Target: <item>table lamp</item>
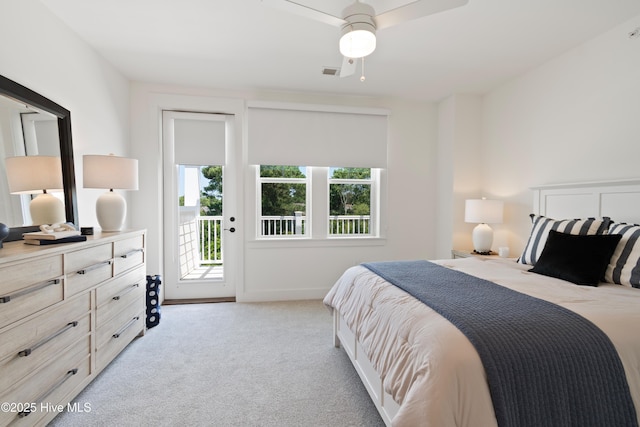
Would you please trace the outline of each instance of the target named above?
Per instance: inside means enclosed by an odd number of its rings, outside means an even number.
[[[92,188],[107,189],[110,190],[100,196],[96,203],[96,214],[100,227],[104,232],[119,231],[123,228],[126,215],[126,200],[119,194],[114,192],[113,189],[128,190],[138,190],[138,160],[116,156],[112,155],[83,155],[83,188]]]
[[[63,191],[63,184],[61,162],[60,157],[50,156],[19,156],[6,158],[5,162],[9,189],[10,194],[39,194],[29,203],[29,208],[32,224],[37,225],[63,223],[67,220],[63,201],[48,192]]]
[[[488,224],[502,223],[503,219],[503,214],[504,202],[496,200],[488,200],[484,198],[480,199],[470,199],[465,201],[465,222],[479,224],[473,229],[472,239],[475,253],[486,255],[491,253],[491,248],[493,241],[493,230]]]

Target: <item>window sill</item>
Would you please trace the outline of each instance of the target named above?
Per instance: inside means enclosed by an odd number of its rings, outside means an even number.
[[[252,240],[246,242],[246,247],[249,249],[289,248],[316,248],[339,247],[361,247],[384,246],[387,242],[386,238],[374,237],[332,237],[328,238],[276,238]]]

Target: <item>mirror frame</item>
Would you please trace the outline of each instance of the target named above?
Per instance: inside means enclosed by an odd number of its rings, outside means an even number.
[[[78,218],[77,199],[73,153],[70,111],[47,98],[18,83],[0,75],[0,94],[47,112],[57,117],[60,147],[60,153],[63,181],[66,221],[74,224],[75,228],[79,227]],[[22,233],[39,230],[39,226],[10,227],[10,233],[5,241],[22,240]]]

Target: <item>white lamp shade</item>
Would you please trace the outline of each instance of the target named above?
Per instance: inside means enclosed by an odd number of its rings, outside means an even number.
[[[21,156],[5,158],[5,161],[9,190],[11,194],[30,194],[41,193],[45,190],[52,191],[63,191],[63,183],[60,157],[48,156]]]
[[[470,199],[465,201],[465,222],[470,223],[482,223],[489,224],[502,223],[503,217],[504,203],[498,200],[476,199]]]
[[[90,188],[136,190],[138,189],[138,163],[137,159],[133,159],[111,155],[85,155],[83,158],[83,188]]]

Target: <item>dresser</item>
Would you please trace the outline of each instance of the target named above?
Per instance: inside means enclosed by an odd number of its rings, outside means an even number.
[[[61,411],[91,411],[90,402],[73,405],[67,404],[136,337],[144,334],[146,270],[145,263],[145,231],[137,230],[92,235],[84,242],[38,246],[28,245],[21,241],[6,243],[0,251],[0,405],[0,425],[24,426],[45,425]]]

